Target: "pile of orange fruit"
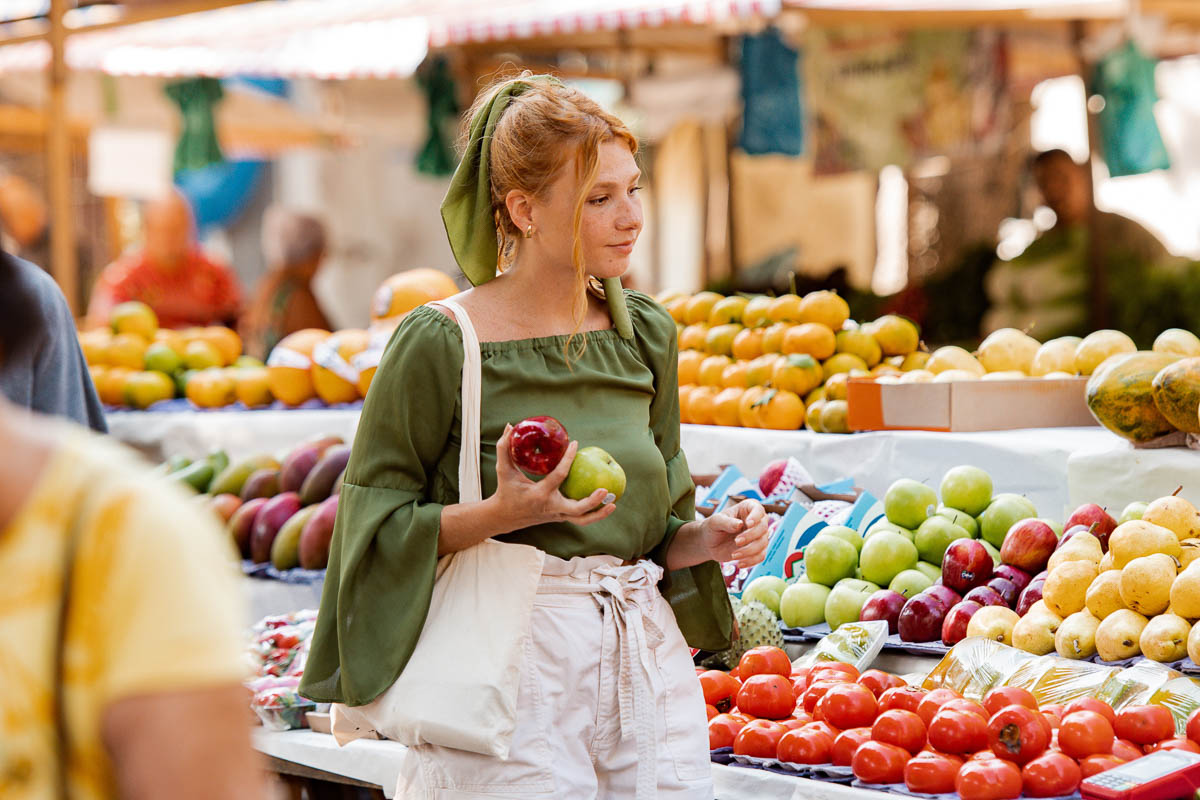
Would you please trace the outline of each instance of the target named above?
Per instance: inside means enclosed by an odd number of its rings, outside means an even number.
[[[848,303],[833,291],[816,291],[803,296],[724,296],[710,291],[696,294],[670,293],[658,296],[679,327],[679,394],[682,422],[788,430],[807,427],[817,432],[849,433],[847,422],[847,381],[850,377],[891,375],[923,368],[930,355],[922,350],[917,325],[902,317],[891,314],[861,325],[851,320]]]

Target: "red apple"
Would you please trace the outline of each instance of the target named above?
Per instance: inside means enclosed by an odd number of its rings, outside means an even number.
[[[1031,582],[1045,581],[1048,577],[1049,573],[1048,570],[1043,570],[1032,577]]]
[[[897,633],[899,616],[908,598],[897,592],[886,589],[881,589],[868,597],[864,604],[860,613],[860,621],[877,620],[884,620],[888,622],[890,635]]]
[[[1083,527],[1099,539],[1101,544],[1102,550],[1107,551],[1109,537],[1118,525],[1117,521],[1103,508],[1096,504],[1086,504],[1077,508],[1070,516],[1064,524],[1066,530],[1079,526]]]
[[[1035,580],[1021,592],[1014,610],[1020,616],[1024,616],[1032,605],[1042,599],[1042,592],[1044,584],[1044,580]]]
[[[1016,586],[1018,593],[1023,590],[1028,586],[1032,579],[1030,574],[1021,569],[1009,564],[1002,564],[994,569],[994,575],[1009,580]]]
[[[981,541],[972,539],[960,539],[951,543],[944,554],[942,574],[943,582],[946,586],[958,592],[965,592],[977,586],[984,585],[993,576],[994,562]]]
[[[546,475],[556,467],[566,450],[570,441],[565,427],[557,419],[547,416],[539,416],[525,419],[515,425],[510,434],[510,452],[513,462],[521,469],[533,475]]]
[[[974,613],[983,607],[980,603],[965,599],[953,607],[947,614],[942,624],[942,642],[948,646],[952,646],[966,637],[967,626]]]
[[[778,459],[769,463],[761,472],[758,481],[760,491],[764,497],[769,497],[775,489],[786,469],[787,463],[787,459]]]
[[[1031,518],[1018,521],[1010,529],[1001,547],[1001,558],[1003,563],[1010,564],[1031,573],[1039,571],[1045,566],[1058,543],[1059,539],[1050,526],[1040,519]]]
[[[1006,604],[1002,595],[995,589],[988,585],[984,585],[972,589],[964,595],[964,601],[973,601],[978,603],[982,606],[1005,606]]]
[[[1013,608],[1019,599],[1020,589],[1013,582],[1005,578],[996,576],[991,579],[986,586],[991,588],[1000,594],[1006,607]]]
[[[928,588],[922,593],[931,595],[937,599],[944,607],[947,611],[963,599],[959,594],[952,589],[943,585],[936,585]]]
[[[928,642],[937,641],[941,635],[942,626],[948,610],[936,596],[922,592],[909,599],[901,611],[898,621],[898,630],[901,640],[907,642]]]

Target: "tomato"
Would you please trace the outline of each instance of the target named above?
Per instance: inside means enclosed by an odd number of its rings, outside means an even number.
[[[1050,714],[1056,717],[1061,721],[1065,717],[1064,704],[1055,703],[1055,704],[1042,705],[1039,710],[1045,714]]]
[[[747,723],[744,721],[727,714],[720,714],[709,721],[708,728],[709,734],[710,750],[726,747],[731,747],[737,734]]]
[[[837,681],[817,680],[810,683],[803,696],[799,698],[805,712],[814,715],[814,719],[819,717],[814,713],[818,702],[828,691],[837,686],[843,685],[843,682]]]
[[[813,722],[813,718],[804,712],[800,712],[790,717],[779,721],[789,730],[794,730]]]
[[[720,713],[715,707],[710,704],[705,705],[706,710],[707,720],[711,720]]]
[[[1116,718],[1116,714],[1112,707],[1107,703],[1098,699],[1089,697],[1082,697],[1071,701],[1064,708],[1061,715],[1063,718],[1072,713],[1083,710],[1093,711],[1104,716],[1109,720],[1110,724],[1115,723]]]
[[[733,669],[729,670],[730,676],[736,679],[741,680],[741,676],[737,667]]]
[[[718,670],[709,670],[699,675],[699,679],[706,703],[717,707],[720,712],[727,712],[732,706],[734,698],[740,688],[740,682],[725,672]]]
[[[1092,755],[1111,753],[1115,737],[1110,723],[1106,717],[1094,711],[1076,711],[1064,717],[1058,735],[1058,744],[1063,753],[1072,758],[1079,759]]]
[[[839,766],[850,766],[855,753],[862,744],[871,740],[871,731],[869,727],[860,727],[843,731],[834,741],[832,753],[832,764]]]
[[[793,694],[799,699],[807,689],[809,681],[807,674],[804,675],[792,676]]]
[[[733,742],[733,750],[735,754],[766,758],[772,758],[776,757],[778,743],[787,732],[786,728],[778,722],[763,719],[759,719],[747,724],[737,734]]]
[[[775,674],[790,678],[792,670],[791,660],[782,649],[771,646],[759,646],[746,651],[742,656],[738,665],[739,677],[744,681],[754,675],[761,674]]]
[[[980,703],[975,701],[963,698],[949,701],[942,706],[940,710],[955,710],[966,711],[977,714],[986,722],[991,717]]]
[[[915,755],[926,745],[926,731],[924,723],[915,712],[898,709],[894,709],[881,713],[872,726],[872,739],[902,747]]]
[[[1019,797],[1022,790],[1022,776],[1020,770],[1010,762],[1000,759],[968,761],[958,773],[955,782],[955,788],[961,800],[1008,800]]]
[[[983,699],[983,705],[989,715],[993,715],[1003,708],[1010,705],[1020,705],[1034,710],[1038,710],[1038,705],[1033,695],[1023,688],[1006,686],[993,689],[986,694]]]
[[[834,740],[841,732],[840,730],[823,721],[813,721],[802,727],[805,729],[810,729],[822,731],[831,736]]]
[[[876,696],[868,689],[858,684],[850,683],[832,687],[818,702],[817,707],[824,719],[833,726],[840,729],[868,726],[874,722],[878,712]]]
[[[905,685],[904,681],[899,677],[878,669],[869,669],[861,674],[856,682],[871,690],[878,699],[887,689],[900,687]]]
[[[753,721],[755,717],[745,713],[735,707],[735,709],[727,713],[730,716],[739,719],[744,724]]]
[[[1062,721],[1060,717],[1050,712],[1041,711],[1040,713],[1046,725],[1048,725],[1052,731],[1056,731],[1061,727]]]
[[[853,774],[859,781],[869,784],[892,784],[902,782],[904,778],[904,768],[910,758],[910,753],[905,749],[888,743],[876,741],[866,741],[858,748],[853,757],[851,765]]]
[[[1080,761],[1081,780],[1084,780],[1094,775],[1108,770],[1127,762],[1125,762],[1113,755],[1092,755]]]
[[[879,708],[880,712],[896,709],[911,711],[915,713],[927,693],[925,690],[906,686],[900,686],[886,690],[879,698]]]
[[[796,706],[796,702],[789,679],[776,674],[760,674],[749,677],[738,691],[736,704],[739,710],[755,717],[767,719],[781,719],[791,716]]]
[[[989,748],[987,749],[982,749],[972,754],[968,760],[971,761],[985,760],[998,759],[995,753]]]
[[[1191,740],[1200,744],[1200,709],[1196,709],[1188,718],[1186,726],[1186,736]]]
[[[989,745],[999,758],[1014,762],[1019,765],[1027,763],[1043,753],[1050,744],[1050,731],[1039,711],[1021,705],[1008,705],[993,715],[988,724]]]
[[[958,693],[946,688],[938,688],[929,692],[918,705],[916,711],[927,727],[937,712],[946,703],[956,699],[962,699]]]
[[[1163,740],[1156,744],[1152,745],[1147,745],[1145,749],[1146,754],[1154,752],[1158,750],[1184,750],[1195,753],[1200,753],[1200,746],[1185,737],[1177,737]]]
[[[856,682],[860,676],[858,669],[852,664],[836,661],[822,661],[813,665],[810,670],[810,679],[815,680],[841,680],[844,675],[847,682]]]
[[[1160,705],[1127,706],[1117,714],[1114,729],[1117,736],[1139,745],[1153,744],[1164,739],[1173,737],[1175,733],[1173,717],[1168,709]]]
[[[931,751],[923,751],[908,761],[904,769],[904,781],[908,791],[937,794],[954,792],[955,778],[963,763],[961,758]]]
[[[1141,748],[1125,739],[1116,739],[1113,744],[1111,754],[1125,761],[1133,760],[1144,754]]]
[[[834,739],[825,732],[810,726],[804,729],[788,731],[779,741],[776,757],[782,761],[803,764],[826,764],[831,762]]]
[[[1081,769],[1073,759],[1062,753],[1047,752],[1026,764],[1021,771],[1024,793],[1029,797],[1054,797],[1074,794],[1081,780]]]
[[[970,753],[988,747],[988,722],[978,715],[969,711],[944,708],[935,715],[928,729],[928,740],[933,747],[944,753],[961,754]]]

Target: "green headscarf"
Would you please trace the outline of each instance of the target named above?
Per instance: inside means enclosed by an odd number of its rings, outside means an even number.
[[[450,186],[441,206],[441,214],[455,259],[472,284],[478,286],[495,277],[498,254],[494,216],[490,196],[489,146],[495,129],[509,101],[529,88],[532,81],[560,82],[552,76],[540,75],[508,83],[480,110],[472,120],[466,149],[452,177]],[[619,278],[605,278],[603,283],[613,325],[624,339],[632,338],[632,326]]]

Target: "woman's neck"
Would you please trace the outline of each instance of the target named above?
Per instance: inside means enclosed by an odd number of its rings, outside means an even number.
[[[0,451],[5,453],[6,457],[0,460],[0,535],[23,506],[36,487],[53,455],[55,444],[54,438],[42,424],[34,422],[29,413],[0,401]]]
[[[586,328],[588,301],[585,283],[579,281],[573,268],[566,265],[541,265],[531,260],[523,262],[519,260],[503,275],[508,294],[512,301],[526,303],[528,310],[561,330],[572,330],[582,325]]]

